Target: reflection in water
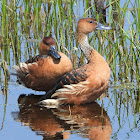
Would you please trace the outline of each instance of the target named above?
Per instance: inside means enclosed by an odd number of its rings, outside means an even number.
[[[76,133],[82,137],[97,140],[110,139],[111,133],[112,133],[112,129],[109,117],[108,116],[104,109],[94,102],[86,105],[79,105],[69,106],[71,105],[66,106],[62,106],[59,108],[55,109],[51,109],[43,108],[35,104],[39,101],[41,95],[27,95],[29,96],[24,95],[20,95],[19,99],[18,100],[20,112],[12,112],[12,115],[15,120],[15,121],[19,121],[22,122],[22,125],[27,126],[29,126],[32,130],[36,132],[36,134],[42,135],[44,139],[52,138],[59,139],[69,139],[70,135]]]

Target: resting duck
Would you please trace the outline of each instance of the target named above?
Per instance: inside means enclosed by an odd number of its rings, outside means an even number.
[[[73,70],[73,66],[72,63],[68,57],[64,54],[60,52],[57,52],[56,47],[57,46],[56,43],[55,39],[51,37],[44,37],[40,45],[39,51],[40,53],[40,55],[38,55],[28,60],[24,63],[20,63],[19,66],[14,66],[14,67],[16,70],[19,81],[27,87],[38,91],[48,91],[53,88],[54,85],[59,78],[66,73],[71,71]]]
[[[71,72],[66,74],[59,79],[56,83],[52,90],[51,90],[44,95],[45,96],[40,99],[40,104],[44,104],[45,106],[55,104],[55,105],[66,104],[82,104],[89,103],[97,99],[105,90],[108,86],[108,84],[111,72],[109,65],[101,55],[89,45],[88,38],[88,34],[95,30],[107,30],[111,29],[111,27],[102,25],[102,24],[97,22],[95,19],[91,18],[83,18],[78,21],[77,30],[77,37],[79,45],[81,49],[86,57],[88,61],[88,63],[81,67]]]

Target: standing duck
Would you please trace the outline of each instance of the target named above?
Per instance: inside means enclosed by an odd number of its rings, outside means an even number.
[[[54,85],[58,79],[66,73],[67,73],[73,70],[73,66],[72,63],[68,57],[64,54],[60,52],[57,52],[56,47],[57,46],[56,43],[55,39],[51,37],[44,37],[40,45],[39,51],[40,55],[35,56],[28,60],[24,63],[20,63],[19,66],[14,66],[14,69],[16,69],[17,75],[18,78],[21,83],[27,87],[38,91],[48,91],[53,88]]]
[[[81,67],[80,67],[69,73],[67,73],[58,80],[52,90],[51,90],[44,95],[41,99],[40,104],[49,105],[70,104],[82,104],[89,103],[97,99],[105,90],[108,86],[108,84],[111,72],[110,68],[108,64],[102,56],[94,49],[89,45],[88,38],[88,34],[95,30],[107,30],[112,29],[111,27],[103,25],[103,24],[97,22],[95,19],[91,18],[83,18],[78,21],[77,30],[77,39],[80,47],[86,57],[88,61],[88,63]]]

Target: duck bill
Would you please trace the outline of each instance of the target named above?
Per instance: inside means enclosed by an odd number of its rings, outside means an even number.
[[[96,30],[109,30],[113,28],[107,25],[104,25],[98,22],[97,21],[97,25]]]
[[[51,46],[50,49],[49,54],[50,52],[50,55],[56,59],[60,59],[61,57],[57,51],[56,48],[56,46]]]

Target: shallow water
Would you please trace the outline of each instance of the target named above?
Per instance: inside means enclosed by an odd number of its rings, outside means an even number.
[[[125,88],[121,89],[116,86],[110,87],[106,93],[106,96],[100,98],[102,99],[94,103],[78,106],[63,106],[57,109],[49,109],[36,105],[41,95],[36,95],[41,93],[39,92],[35,92],[24,87],[19,85],[13,82],[10,82],[8,88],[8,92],[7,101],[5,105],[5,98],[1,93],[0,98],[1,105],[0,108],[1,112],[0,119],[1,128],[0,133],[1,139],[8,140],[10,137],[10,140],[19,139],[37,139],[35,140],[44,139],[53,139],[51,138],[58,139],[66,138],[69,139],[104,139],[139,139],[139,129],[140,125],[139,120],[139,110],[137,110],[135,105],[136,103],[132,101],[137,98],[136,96],[130,97],[132,92],[133,94],[137,92],[137,96],[139,93],[139,91],[132,87],[129,89]],[[125,100],[126,92],[128,92],[127,98],[132,98],[129,102]]]
[[[120,140],[139,140],[140,131],[140,116],[139,111],[140,99],[139,94],[140,96],[139,86],[136,79],[136,74],[127,73],[128,79],[123,77],[122,79],[119,77],[126,74],[123,70],[125,66],[119,64],[119,57],[116,53],[117,60],[116,58],[116,75],[112,72],[110,80],[109,87],[105,93],[95,102],[90,104],[78,106],[63,106],[57,109],[49,109],[36,105],[41,95],[46,92],[36,92],[16,83],[16,77],[11,76],[6,88],[5,89],[5,93],[3,88],[4,82],[4,74],[1,68],[1,75],[0,108],[0,139],[5,140],[14,140],[19,139],[23,140],[27,139],[33,139],[37,140],[46,139],[66,139],[75,140],[90,139],[101,140],[105,139]],[[30,57],[38,54],[38,46],[41,39],[43,35],[46,35],[45,31],[43,30],[36,34],[37,30],[31,28],[29,34],[22,32],[21,25],[23,24],[19,22],[18,25],[19,42],[20,46],[20,53],[18,50],[18,57],[15,57],[13,50],[8,48],[9,44],[0,46],[3,47],[2,53],[4,58],[7,62],[9,71],[12,71],[12,66],[26,60]],[[74,38],[76,30],[74,25],[76,24],[79,18],[83,17],[85,4],[81,1],[79,1],[73,6],[74,12],[74,23],[73,27],[72,38],[68,38],[68,42],[64,41],[64,45],[68,43],[68,50],[71,51],[70,44],[74,47],[76,47],[76,42]],[[91,40],[91,45],[92,45],[103,54],[103,55],[109,62],[109,58],[98,47],[98,45],[93,45],[99,43]],[[128,19],[125,19],[124,30],[128,30],[129,26]],[[7,55],[4,50],[4,47],[10,50],[10,55]],[[129,3],[128,8],[133,8],[134,0]],[[56,37],[58,40],[62,37],[56,35],[52,29],[52,35]],[[130,18],[133,22],[133,18],[128,9],[127,15],[130,14]],[[77,51],[76,56],[80,56],[81,52],[76,50],[73,54]],[[123,0],[119,3],[122,7],[125,2]],[[128,51],[129,49],[130,40],[127,40],[128,44]],[[108,42],[105,42],[104,48],[106,48]],[[108,13],[107,11],[107,23],[108,21]],[[15,12],[19,13],[19,9]],[[112,62],[109,66],[113,66]],[[21,0],[19,6],[22,2]],[[130,78],[132,80],[127,80]],[[77,62],[77,58],[75,61]],[[88,36],[91,37],[92,35]],[[59,31],[59,25],[58,28]]]

